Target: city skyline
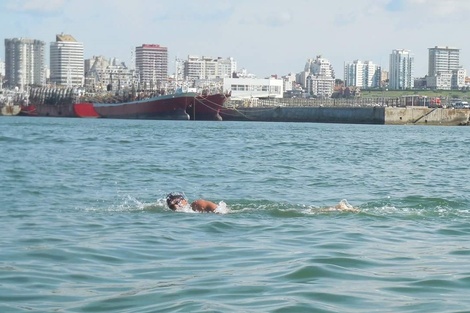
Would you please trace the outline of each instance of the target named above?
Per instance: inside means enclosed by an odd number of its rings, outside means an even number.
[[[100,55],[119,59],[131,65],[135,47],[145,44],[157,44],[168,47],[169,75],[174,72],[173,60],[177,57],[184,60],[189,55],[236,58],[239,69],[246,68],[250,72],[260,77],[276,74],[280,76],[301,71],[307,59],[320,55],[330,61],[338,78],[342,79],[344,64],[356,60],[371,61],[387,70],[389,66],[389,55],[393,49],[408,49],[415,57],[415,77],[424,77],[428,71],[428,49],[437,46],[448,46],[460,49],[460,65],[465,69],[469,69],[470,45],[465,39],[464,17],[470,13],[470,2],[454,0],[360,0],[350,3],[298,0],[287,3],[275,0],[269,2],[253,1],[212,1],[196,2],[139,0],[132,2],[125,1],[53,0],[26,0],[22,1],[4,0],[0,5],[0,16],[4,24],[0,30],[1,38],[27,38],[45,41],[47,51],[58,33],[70,34],[84,44],[84,55],[85,59]],[[5,50],[3,46],[0,59],[5,60]]]

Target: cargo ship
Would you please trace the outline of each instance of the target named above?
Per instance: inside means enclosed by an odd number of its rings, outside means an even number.
[[[203,93],[195,97],[192,103],[188,106],[187,111],[189,115],[191,120],[222,120],[220,112],[224,107],[225,102],[230,98],[231,94],[229,93],[219,93],[211,94]]]
[[[29,93],[28,104],[22,105],[20,115],[35,116],[65,117],[76,117],[73,106],[76,102],[79,96],[77,88],[32,88]]]
[[[92,96],[84,94],[81,90],[74,88],[33,88],[30,91],[28,104],[21,107],[20,115],[35,116],[60,117],[90,117],[132,119],[179,119],[188,120],[189,116],[186,112],[187,107],[192,103],[198,94],[194,92],[185,92],[178,90],[170,94],[166,94],[162,91],[158,92],[142,92],[122,94],[118,96],[108,92],[98,96]]]
[[[73,105],[74,114],[79,117],[88,118],[105,118],[128,119],[151,119],[184,120],[188,120],[189,116],[186,111],[189,105],[193,103],[198,94],[194,92],[184,92],[180,90],[174,93],[168,94],[161,94],[139,97],[135,99],[130,99],[122,101],[121,99],[102,101],[97,101],[93,100],[80,102]]]

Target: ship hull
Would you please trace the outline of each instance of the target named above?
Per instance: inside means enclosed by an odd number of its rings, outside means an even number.
[[[203,95],[198,95],[186,110],[189,115],[191,120],[221,120],[223,119],[219,113],[224,107],[224,103],[230,98],[230,94],[217,93],[219,94]]]
[[[142,100],[126,102],[112,103],[82,102],[74,105],[75,114],[80,117],[99,118],[134,119],[149,119],[188,120],[189,116],[186,112],[187,107],[192,103],[197,95],[196,93],[183,93],[179,94],[174,94],[164,95]]]
[[[56,117],[77,117],[74,111],[73,103],[68,104],[55,105],[49,104],[31,104],[27,106],[23,106],[21,110],[20,115],[33,116]]]

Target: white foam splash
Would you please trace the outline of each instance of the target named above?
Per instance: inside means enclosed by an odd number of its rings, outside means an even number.
[[[359,212],[359,209],[354,207],[348,203],[349,202],[345,199],[342,199],[334,208],[334,210],[346,212]]]
[[[230,212],[230,209],[229,209],[224,201],[220,201],[218,204],[217,208],[215,209],[214,213],[222,214],[226,214]]]
[[[360,212],[359,208],[354,207],[350,204],[348,202],[346,199],[344,199],[334,206],[330,207],[315,208],[311,208],[310,211],[312,213],[335,212],[351,212],[355,213],[356,212]]]

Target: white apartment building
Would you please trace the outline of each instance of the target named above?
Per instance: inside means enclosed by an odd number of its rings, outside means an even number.
[[[414,86],[413,71],[414,73],[414,57],[409,50],[401,49],[394,49],[390,55],[389,80],[389,89],[394,90],[404,90],[413,88]]]
[[[426,85],[428,88],[432,88],[436,89],[437,88],[441,90],[451,90],[452,88],[452,72],[440,72],[432,76],[426,76]]]
[[[324,58],[323,59],[321,55],[319,55],[314,59],[308,59],[305,66],[305,72],[309,72],[311,74],[319,76],[328,77],[335,77],[335,74],[333,68],[331,64],[328,60]]]
[[[465,86],[465,76],[465,72],[461,67],[459,62],[460,54],[460,50],[456,48],[445,46],[436,46],[433,48],[429,48],[428,75],[426,78],[427,87],[433,89],[440,89],[444,90],[457,89],[461,88]],[[451,78],[449,80],[449,74]]]
[[[310,74],[310,72],[308,71],[303,71],[296,74],[296,83],[300,85],[303,89],[306,89],[307,83],[307,78]]]
[[[313,75],[309,75],[307,78],[307,93],[313,95],[325,98],[329,98],[333,94],[335,83],[335,78],[331,77],[324,77]]]
[[[224,78],[232,77],[232,74],[237,71],[237,64],[235,60],[231,57],[224,59],[220,57],[216,58],[210,57],[206,57],[192,56],[190,55],[183,65],[183,74],[185,80],[209,79]]]
[[[335,84],[335,80],[334,71],[329,61],[329,60],[317,55],[316,59],[308,59],[305,67],[304,71],[296,75],[297,82],[310,94],[316,96],[326,97],[330,97],[333,93]]]
[[[167,47],[164,47],[157,44],[143,44],[142,46],[136,47],[136,61],[136,69],[138,73],[141,85],[149,87],[154,86],[159,89],[165,87],[168,80],[168,51]]]
[[[50,82],[60,86],[73,87],[83,86],[84,82],[84,48],[83,43],[75,41],[75,38],[67,34],[56,35],[56,41],[50,43]]]
[[[466,87],[466,84],[465,79],[467,75],[466,74],[466,70],[462,68],[460,68],[452,71],[452,88],[455,89],[460,89]]]
[[[39,86],[45,85],[45,42],[39,40],[20,38],[13,38],[11,39],[5,39],[5,75],[6,85],[11,88],[14,87],[18,87],[22,89],[28,86],[34,85]]]
[[[459,69],[460,67],[459,60],[460,50],[456,48],[439,46],[435,46],[434,48],[428,48],[429,54],[428,76],[433,76],[441,72],[446,72]]]
[[[346,87],[351,86],[363,88],[373,88],[380,87],[381,83],[381,67],[377,65],[370,61],[363,62],[359,60],[356,60],[351,63],[345,64],[344,69],[344,81]]]
[[[289,73],[289,74],[282,77],[282,78],[284,82],[284,87],[283,87],[285,92],[293,90],[296,83],[296,75],[294,75],[291,73]]]

